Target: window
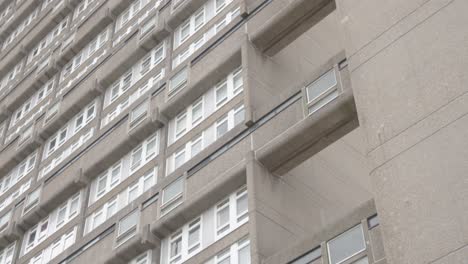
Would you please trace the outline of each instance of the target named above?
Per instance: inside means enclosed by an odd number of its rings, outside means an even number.
[[[225,232],[229,229],[230,215],[229,217],[230,212],[229,207],[229,199],[226,199],[226,200],[222,202],[217,206],[216,211],[216,222],[217,234],[220,235]]]
[[[131,213],[123,218],[119,221],[118,230],[118,236],[121,236],[128,232],[132,229],[136,228],[138,223],[139,217],[139,212],[136,210]]]
[[[250,242],[248,239],[244,239],[239,242],[238,243],[238,250],[237,254],[238,262],[240,264],[250,264],[251,262],[250,246]]]
[[[189,37],[190,33],[190,20],[181,26],[179,33],[180,34],[179,37],[181,43],[183,42]]]
[[[202,250],[208,247],[243,224],[248,220],[244,219],[241,223],[236,221],[239,216],[235,211],[245,212],[241,209],[236,209],[236,205],[237,201],[241,201],[246,193],[246,188],[245,186],[229,195],[216,205],[206,210],[200,215],[189,221],[162,241],[162,248],[167,250],[167,253],[163,254],[167,259],[162,261],[162,263],[183,263]],[[237,263],[248,264],[250,259],[250,251],[248,239],[245,238],[238,241],[229,253],[217,259],[223,261],[227,257],[231,258],[231,263]],[[230,226],[225,230],[223,234],[218,236],[216,233],[219,226]],[[212,261],[208,263],[217,263]],[[216,219],[222,219],[221,221]],[[236,261],[241,260],[241,262]]]
[[[9,212],[0,217],[0,232],[1,232],[7,228],[5,227],[7,227],[11,217],[12,213],[10,210]]]
[[[30,193],[26,200],[25,205],[23,209],[23,215],[30,211],[31,209],[37,205],[39,201],[40,189],[39,187],[38,189],[37,189]]]
[[[247,217],[248,217],[248,201],[247,192],[246,188],[244,188],[237,192],[236,203],[236,208],[237,222],[241,222],[242,221]]]
[[[185,112],[178,116],[177,116],[175,125],[176,129],[175,127],[176,134],[176,138],[180,137],[186,130],[187,120],[187,115]]]
[[[182,202],[182,198],[184,189],[184,178],[179,178],[164,188],[162,194],[161,211],[161,215],[163,215],[170,211],[176,207]]]
[[[134,200],[138,197],[138,182],[135,183],[129,187],[128,192],[128,203]]]
[[[114,215],[123,208],[129,203],[141,196],[144,192],[148,190],[156,184],[157,180],[157,173],[158,167],[154,167],[146,172],[136,180],[128,185],[129,186],[116,195],[109,199],[110,200],[92,213],[87,217],[84,230],[85,234],[89,233]]]
[[[15,241],[14,243],[7,245],[0,253],[0,264],[9,264],[13,263],[13,259],[15,251],[15,245],[16,247]]]
[[[186,68],[184,68],[172,77],[169,84],[169,93],[171,94],[178,90],[183,88],[187,82],[188,74],[188,69]]]
[[[318,247],[308,252],[289,263],[290,264],[307,264],[311,263],[321,257],[321,247]]]
[[[244,105],[239,105],[241,106],[236,107],[234,111],[234,126],[235,126],[243,122],[245,118],[245,114]]]
[[[218,84],[216,88],[216,107],[220,107],[222,105],[227,101],[228,97],[227,84],[226,82],[221,82],[223,83]]]
[[[193,104],[192,109],[192,126],[194,126],[200,122],[202,120],[203,116],[203,97],[202,97]]]
[[[93,102],[82,110],[82,111],[77,114],[55,134],[51,137],[48,140],[47,146],[47,150],[44,155],[43,159],[45,159],[53,153],[63,145],[68,140],[77,133],[92,120],[95,116],[95,102]]]
[[[215,0],[215,6],[216,12],[219,12],[226,4],[226,0]]]
[[[139,120],[147,113],[148,107],[148,101],[145,101],[136,107],[131,111],[131,115],[130,122],[133,123]]]
[[[210,263],[221,264],[251,264],[250,247],[250,240],[246,237],[231,245],[221,251],[211,259],[204,264]]]
[[[134,171],[141,165],[142,157],[143,150],[141,146],[132,151],[131,160],[131,170]]]
[[[183,178],[180,178],[173,182],[169,185],[163,190],[162,203],[164,205],[176,199],[177,197],[182,195],[183,190],[184,186],[184,182]]]
[[[371,229],[379,225],[379,222],[378,215],[374,215],[372,216],[367,219],[368,227],[370,229]]]
[[[191,157],[193,157],[200,152],[203,148],[203,136],[202,134],[197,137],[191,143]]]
[[[231,250],[227,249],[223,251],[216,256],[216,264],[231,264],[230,251]]]
[[[150,264],[151,262],[151,252],[150,250],[146,252],[145,252],[142,254],[133,259],[128,263],[130,264]]]
[[[174,168],[176,169],[183,165],[185,162],[185,147],[184,147],[180,149],[174,154]]]
[[[170,264],[174,263],[178,263],[182,258],[182,232],[180,231],[179,233],[171,237],[170,248],[170,257],[169,255],[170,263],[169,261]]]
[[[216,137],[217,139],[224,135],[229,130],[228,121],[228,116],[224,116],[226,117],[222,117],[218,122],[217,120],[216,127]]]
[[[126,72],[109,87],[106,91],[104,103],[104,107],[108,106],[118,99],[120,97],[142,78],[146,75],[161,62],[164,58],[165,54],[164,49],[164,41],[161,45],[148,52],[143,58],[136,63]],[[133,103],[136,99],[132,98],[130,103]],[[162,71],[161,75],[165,74]],[[133,95],[128,95],[131,97]]]
[[[196,31],[204,25],[205,21],[205,9],[203,8],[195,15],[194,22],[195,31]]]
[[[333,239],[327,242],[328,252],[330,264],[339,264],[365,250],[366,246],[362,225],[360,224],[347,231]]]
[[[200,247],[201,243],[201,227],[200,218],[198,218],[189,225],[188,236],[188,253],[190,254],[194,252]]]
[[[337,78],[334,68],[321,76],[316,80],[306,87],[307,102],[309,113],[310,114],[316,111],[323,106],[335,99],[338,95]]]
[[[44,241],[73,219],[73,217],[77,216],[79,211],[80,203],[80,193],[77,193],[65,202],[58,207],[36,225],[25,233],[25,246],[24,255],[30,251],[35,247]]]

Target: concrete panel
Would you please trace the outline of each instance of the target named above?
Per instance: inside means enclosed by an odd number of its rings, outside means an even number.
[[[386,252],[389,263],[428,263],[446,255],[468,243],[468,229],[466,223],[468,219],[468,187],[466,176],[468,165],[466,161],[468,136],[466,129],[468,125],[468,117],[464,117],[437,132],[430,137],[402,153],[375,170],[371,175],[372,180],[375,187],[376,199],[382,224]]]
[[[468,52],[466,42],[467,33],[459,30],[468,23],[468,18],[459,12],[468,8],[468,3],[464,1],[454,1],[419,24],[409,33],[402,36],[352,72],[352,80],[361,124],[368,134],[369,149],[373,149],[403,132],[409,127],[428,117],[432,113],[467,92],[466,84],[468,77],[465,73]]]

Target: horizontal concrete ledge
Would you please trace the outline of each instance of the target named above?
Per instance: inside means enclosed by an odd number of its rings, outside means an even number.
[[[90,78],[86,80],[81,84],[80,84],[69,92],[71,93],[65,95],[60,102],[60,106],[58,111],[52,119],[47,120],[43,118],[42,126],[39,128],[38,132],[42,139],[46,139],[55,133],[59,128],[70,120],[70,118],[82,110],[83,107],[91,102],[95,98],[102,93],[100,87],[95,79]],[[51,107],[54,106],[52,102]]]
[[[266,54],[270,56],[275,54],[294,40],[330,13],[336,8],[335,1],[329,0],[294,0],[288,2],[282,10],[276,14],[261,27],[250,34],[250,41],[259,49]]]
[[[346,89],[335,99],[312,114],[308,116],[302,121],[287,130],[256,151],[256,158],[267,168],[271,171],[276,173],[282,175],[323,149],[350,131],[358,126],[356,109],[351,89]]]
[[[40,205],[43,209],[47,211],[51,211],[56,208],[67,199],[70,198],[70,194],[74,194],[87,185],[89,181],[83,174],[81,169],[80,169],[71,175],[66,175],[66,177],[53,177],[51,181],[47,181],[43,182],[41,196],[40,201]]]
[[[32,137],[21,143],[21,138],[17,137],[14,141],[3,148],[0,152],[0,175],[3,175],[7,173],[23,160],[30,154],[39,147],[43,144],[43,141],[35,132]]]
[[[47,216],[49,212],[43,208],[38,204],[25,214],[20,217],[17,224],[20,229],[24,231],[25,231],[37,224],[40,220]]]
[[[1,233],[0,234],[0,250],[8,246],[8,245],[21,238],[22,234],[21,230],[18,227],[15,221],[13,221],[9,223],[7,228]]]
[[[103,263],[108,264],[120,264],[128,263],[132,259],[136,257],[144,252],[149,249],[160,248],[162,242],[149,231],[149,225],[145,225],[140,228],[137,234],[121,245],[114,249],[113,253],[109,259],[108,259]]]
[[[172,2],[169,8],[171,9],[169,17],[167,22],[170,28],[174,30],[175,28],[187,18],[191,15],[207,1],[204,0],[185,0],[177,6],[177,7],[173,10]]]
[[[87,155],[84,155],[80,161],[83,169],[83,175],[90,179],[97,177],[101,172],[111,166],[145,139],[164,125],[164,122],[161,118],[157,108],[150,108],[150,114],[135,127],[130,128],[129,119],[122,123],[103,139],[99,142],[89,151]]]
[[[321,243],[330,239],[358,224],[364,219],[365,219],[376,214],[376,207],[373,199],[371,199],[358,206],[352,212],[333,223],[323,228],[321,231],[309,236],[309,237],[289,246],[283,250],[270,257],[263,262],[266,264],[279,264],[288,263],[298,256],[302,255],[312,249],[321,245]]]
[[[169,119],[175,116],[184,108],[212,87],[229,73],[241,65],[241,50],[239,46],[239,49],[233,51],[225,56],[221,62],[209,69],[203,67],[202,63],[193,65],[193,67],[189,66],[188,83],[186,87],[171,97],[166,99],[165,103],[161,107],[161,112],[165,117]],[[208,59],[207,62],[212,60]]]
[[[15,7],[16,10],[14,12],[14,17],[9,23],[5,24],[0,27],[0,38],[2,39],[4,38],[20,24],[24,19],[30,13],[41,3],[41,0],[26,0],[19,8]]]
[[[246,163],[244,162],[238,164],[218,177],[213,181],[206,184],[204,188],[195,193],[189,197],[184,196],[184,202],[168,214],[154,221],[151,225],[151,232],[155,234],[158,238],[163,239],[194,218],[212,206],[218,201],[225,197],[229,193],[233,192],[246,183],[245,172],[246,174]]]

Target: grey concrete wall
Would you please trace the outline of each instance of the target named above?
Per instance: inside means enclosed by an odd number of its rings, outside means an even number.
[[[361,125],[366,136],[369,156],[374,163],[371,176],[377,208],[382,220],[382,229],[385,247],[389,263],[464,263],[460,258],[468,242],[467,215],[468,187],[466,183],[466,128],[466,99],[467,33],[465,29],[468,19],[465,14],[468,3],[460,0],[434,1],[360,1],[338,0],[337,4],[346,37],[346,50],[350,59],[351,78]]]

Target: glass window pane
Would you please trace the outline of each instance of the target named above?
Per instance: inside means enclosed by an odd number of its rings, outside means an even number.
[[[306,88],[307,92],[308,102],[310,102],[316,99],[330,88],[331,88],[337,84],[336,74],[334,69],[331,70],[324,74]]]
[[[327,243],[328,247],[329,255],[329,259],[331,264],[336,264],[340,263],[349,258],[365,250],[366,246],[363,232],[362,225],[358,225],[335,238]]]
[[[245,246],[238,251],[238,263],[241,264],[249,264],[251,263],[250,254],[250,245],[246,245],[248,246]]]

